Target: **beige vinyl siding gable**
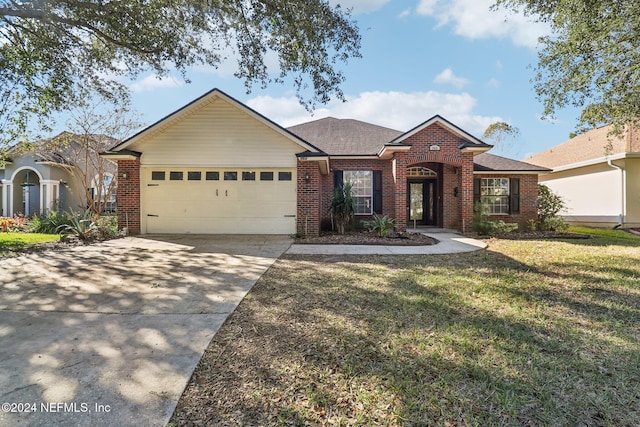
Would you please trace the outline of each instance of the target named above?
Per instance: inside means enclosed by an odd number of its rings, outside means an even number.
[[[154,132],[128,147],[132,150],[142,152],[141,165],[168,165],[238,167],[252,168],[267,167],[296,167],[296,154],[305,150],[304,149],[263,123],[216,96],[208,105],[177,119],[158,131]]]

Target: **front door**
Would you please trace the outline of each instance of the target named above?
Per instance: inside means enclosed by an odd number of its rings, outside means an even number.
[[[437,185],[437,181],[432,179],[427,180],[414,180],[408,181],[408,226],[418,225],[433,226],[437,225]]]

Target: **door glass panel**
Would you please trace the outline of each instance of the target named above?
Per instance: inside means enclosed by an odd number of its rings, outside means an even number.
[[[410,183],[410,220],[422,221],[423,217],[423,183]]]
[[[435,216],[434,207],[435,203],[434,202],[435,185],[432,181],[428,185],[428,211],[429,209],[428,216],[428,220],[430,224],[434,222]]]

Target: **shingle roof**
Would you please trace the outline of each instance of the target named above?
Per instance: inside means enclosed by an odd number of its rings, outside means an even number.
[[[611,125],[597,128],[575,137],[563,143],[528,157],[524,160],[530,163],[551,168],[577,163],[603,157],[608,154],[613,154],[624,153],[627,149],[627,142],[625,137],[608,137],[608,134],[611,129]]]
[[[403,132],[351,119],[340,119],[329,117],[290,127],[287,130],[297,135],[330,155],[375,155],[382,149],[385,144],[403,134]]]
[[[544,167],[538,166],[528,163],[486,153],[482,153],[474,156],[474,171],[480,172],[484,171],[487,172],[491,171],[520,172],[545,172],[551,170]]]

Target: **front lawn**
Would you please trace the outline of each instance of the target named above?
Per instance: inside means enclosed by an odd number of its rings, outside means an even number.
[[[171,424],[224,425],[440,425],[444,426],[535,425],[632,426],[640,420],[640,238],[621,232],[605,233],[579,230],[595,236],[587,240],[522,241],[491,239],[487,250],[473,253],[439,256],[290,256],[280,260],[266,273],[216,335],[204,355],[178,405]]]
[[[55,241],[59,240],[60,236],[56,234],[23,233],[21,232],[4,232],[0,234],[0,257],[7,252],[21,250],[30,245]]]

